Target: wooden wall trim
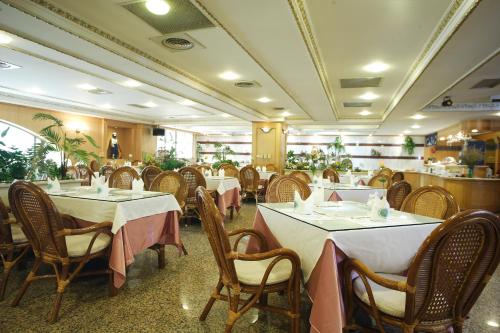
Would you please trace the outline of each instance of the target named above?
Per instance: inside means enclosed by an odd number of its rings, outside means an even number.
[[[393,146],[395,147],[399,147],[403,146],[401,144],[383,143],[344,143],[344,146],[353,146],[374,147],[389,147]],[[327,145],[330,143],[319,143],[291,142],[287,142],[287,146],[294,145],[306,145],[304,146],[311,145]],[[415,144],[416,147],[424,147],[424,144]]]

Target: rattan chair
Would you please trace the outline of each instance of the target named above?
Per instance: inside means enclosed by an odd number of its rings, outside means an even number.
[[[453,194],[442,187],[435,186],[437,187],[434,188],[442,192],[445,196],[448,204],[448,208],[443,218],[446,219],[450,218],[452,216],[460,211],[459,205],[455,198]]]
[[[32,281],[44,278],[56,278],[57,292],[53,307],[48,319],[50,323],[56,322],[63,295],[67,287],[77,275],[109,274],[110,293],[114,294],[113,281],[113,274],[111,270],[107,269],[79,274],[86,263],[95,258],[101,257],[109,259],[112,240],[111,226],[113,222],[104,222],[95,224],[89,227],[78,229],[76,219],[68,215],[60,215],[49,196],[40,188],[32,183],[19,181],[12,184],[9,189],[9,202],[16,219],[21,224],[35,255],[35,261],[31,270],[25,280],[12,305],[17,306]],[[42,263],[53,267],[55,275],[36,275]]]
[[[92,169],[85,165],[81,165],[77,166],[79,177],[82,181],[81,182],[81,186],[91,186],[92,180],[95,177],[93,172]]]
[[[369,186],[378,188],[387,189],[391,186],[391,177],[386,175],[385,173],[378,173],[369,180],[368,185]]]
[[[74,179],[80,179],[80,176],[78,168],[74,166],[68,166],[66,170],[66,176],[71,178]]]
[[[307,184],[311,184],[312,182],[312,181],[309,175],[303,171],[301,171],[295,170],[297,171],[293,171],[288,175],[299,179]]]
[[[392,183],[398,182],[404,180],[404,173],[399,171],[398,172],[394,172],[391,177]]]
[[[95,160],[92,160],[89,165],[90,169],[94,172],[99,172],[100,168],[99,162]]]
[[[244,198],[247,198],[250,194],[256,201],[258,203],[260,179],[260,176],[257,170],[252,166],[244,166],[240,171],[240,176],[241,190]]]
[[[0,290],[0,301],[3,301],[9,277],[12,270],[26,254],[30,250],[30,245],[19,223],[15,220],[14,216],[10,215],[7,208],[4,204],[0,197],[0,251],[3,267],[3,272],[1,277]]]
[[[238,179],[239,179],[239,171],[234,165],[230,164],[223,164],[219,166],[218,170],[217,168],[218,172],[220,172],[220,170],[224,170],[224,175],[227,177],[234,177]]]
[[[115,170],[109,177],[108,185],[109,183],[109,188],[128,189],[128,190],[132,189],[132,183],[134,179],[136,180],[140,179],[140,177],[135,169],[126,165]]]
[[[183,177],[186,183],[187,191],[186,201],[185,208],[185,212],[194,211],[197,217],[199,217],[199,213],[197,209],[196,198],[196,189],[198,186],[202,186],[206,188],[207,184],[205,179],[202,173],[195,168],[191,167],[184,167],[179,170],[179,172]]]
[[[396,275],[375,273],[357,259],[344,260],[344,280],[346,287],[346,331],[360,328],[353,320],[353,309],[355,303],[368,312],[375,321],[380,332],[386,332],[382,324],[400,327],[404,333],[421,331],[430,332],[448,332],[448,328],[453,327],[454,333],[461,333],[464,321],[472,307],[495,271],[500,260],[500,218],[493,213],[482,210],[470,210],[460,213],[447,220],[433,231],[422,244],[408,270],[407,277]],[[360,276],[353,280],[354,273]]]
[[[210,175],[213,175],[213,170],[210,165],[206,164],[202,164],[204,165],[198,165],[192,166],[202,173],[202,175],[205,175],[205,172],[208,171]]]
[[[387,199],[389,203],[390,207],[396,210],[400,210],[402,204],[405,199],[412,191],[411,186],[408,182],[402,180],[391,185],[387,192]]]
[[[103,176],[105,176],[105,180],[107,181],[112,173],[116,170],[115,169],[113,166],[109,165],[105,165],[101,168],[100,173],[100,175]]]
[[[323,171],[323,176],[322,174],[323,179],[331,179],[329,180],[333,183],[340,183],[340,178],[338,173],[335,169],[331,168],[328,168]]]
[[[275,173],[270,176],[268,186],[275,180],[281,176],[277,173]]]
[[[380,170],[377,174],[383,174],[387,176],[391,179],[392,179],[393,171],[389,168],[385,167],[381,169]]]
[[[220,300],[229,302],[229,309],[226,323],[225,332],[231,332],[235,321],[253,307],[278,313],[288,316],[291,322],[291,332],[300,332],[300,281],[301,277],[300,260],[297,254],[290,249],[280,248],[265,252],[250,254],[237,252],[239,241],[246,236],[256,237],[260,242],[260,249],[267,250],[267,244],[262,234],[252,229],[240,229],[227,233],[222,225],[222,218],[210,194],[204,188],[200,187],[196,191],[196,197],[203,224],[219,269],[219,280],[216,287],[204,309],[199,319],[203,322],[208,315],[215,301]],[[286,292],[289,308],[272,306],[267,303],[267,295],[271,293],[281,293]],[[228,236],[237,236],[232,249]],[[227,287],[228,295],[221,294],[223,287]],[[241,293],[249,295],[247,299],[240,298]]]
[[[141,177],[144,183],[144,186],[145,190],[149,191],[152,184],[154,180],[162,171],[159,167],[151,165],[150,166],[146,166],[142,171],[141,173]]]
[[[270,163],[268,164],[266,164],[266,171],[271,172],[277,172],[278,170],[278,169],[274,164]]]
[[[419,188],[410,193],[403,202],[401,206],[401,211],[442,219],[444,219],[449,211],[449,204],[454,200],[446,190],[440,187],[431,185],[427,185]]]
[[[309,186],[304,182],[298,178],[288,175],[286,176],[281,176],[272,182],[269,186],[267,190],[266,197],[266,202],[270,203],[277,202],[294,202],[294,194],[296,190],[299,193],[303,201],[311,195],[311,190]]]

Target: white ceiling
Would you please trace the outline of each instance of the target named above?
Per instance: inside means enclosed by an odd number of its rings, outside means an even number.
[[[452,95],[454,101],[482,101],[490,94],[500,94],[499,87],[475,91],[467,89],[481,78],[498,76],[500,39],[500,15],[500,0],[483,0],[474,8],[476,1],[428,0],[331,0],[326,1],[282,0],[190,0],[216,27],[185,32],[201,44],[188,51],[172,52],[151,39],[162,34],[121,6],[132,1],[110,0],[50,0],[0,0],[0,28],[13,38],[10,44],[0,45],[0,60],[19,65],[21,69],[0,71],[0,101],[92,114],[98,116],[171,126],[206,133],[240,133],[249,131],[251,121],[284,120],[280,107],[290,114],[286,119],[293,128],[306,130],[353,130],[359,133],[398,134],[406,129],[413,134],[425,134],[450,125],[450,114],[435,113],[418,122],[420,129],[410,129],[416,122],[408,117],[443,95]],[[355,78],[381,75],[382,87],[341,89],[339,83],[340,78]],[[368,110],[373,113],[365,118],[357,113],[363,109],[342,107],[342,102],[360,101],[359,95],[370,91],[380,96]],[[245,80],[255,80],[262,86],[255,88],[236,88],[233,81],[222,80],[218,75],[227,70],[235,71]],[[374,74],[366,72],[362,67],[374,61],[382,61],[390,66],[386,72]],[[108,95],[93,95],[76,87],[83,82],[113,92]],[[470,114],[465,112],[452,117],[453,122],[472,117],[494,116],[492,112]],[[130,88],[119,84],[129,78],[142,83],[140,87]],[[140,109],[128,105],[154,102],[155,107]],[[264,95],[273,101],[263,104],[256,100]],[[195,102],[192,106],[179,105],[185,99]],[[28,91],[35,86],[44,91],[36,94]],[[489,59],[488,63],[474,70]]]

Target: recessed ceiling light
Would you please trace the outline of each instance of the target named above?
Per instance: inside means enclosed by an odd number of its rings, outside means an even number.
[[[8,35],[2,32],[0,32],[0,44],[4,45],[6,44],[10,44],[8,43],[12,42],[12,38]]]
[[[411,131],[406,129],[406,130],[403,131],[403,133],[407,134],[411,133]]]
[[[377,61],[363,67],[364,70],[369,72],[376,73],[382,72],[386,70],[390,67],[389,65],[382,62]]]
[[[145,103],[144,102],[144,106],[151,108],[153,108],[159,106],[155,103],[151,101],[149,101]]]
[[[366,93],[360,96],[359,97],[364,100],[373,100],[379,98],[379,95],[375,94],[371,92],[366,92]]]
[[[417,124],[415,124],[411,126],[411,128],[416,129],[422,128],[421,127],[421,126]]]
[[[411,118],[416,120],[420,120],[425,118],[427,117],[421,114],[416,114],[410,117]]]
[[[471,131],[472,133],[476,133],[479,132],[478,129],[472,129]]]
[[[291,113],[286,111],[281,114],[283,117],[287,117],[291,115]]]
[[[112,106],[110,103],[104,103],[106,104],[102,104],[100,107],[105,109],[109,109],[113,107]]]
[[[189,310],[189,306],[186,304],[182,304],[182,308],[185,310]]]
[[[219,73],[219,77],[225,80],[235,80],[240,78],[240,75],[234,72],[230,71],[226,71],[220,74]]]
[[[222,117],[226,118],[230,118],[232,116],[228,114],[222,114]]]
[[[370,132],[369,137],[372,137],[374,135],[371,133]]]
[[[500,327],[500,324],[497,322],[492,320],[488,320],[490,321],[487,321],[487,325],[493,327]]]
[[[166,1],[162,0],[147,0],[145,4],[146,8],[152,13],[156,15],[163,15],[167,14],[170,10],[170,7]]]
[[[191,115],[190,118],[200,118],[200,116],[198,115]]]
[[[27,89],[28,92],[36,94],[43,94],[44,92],[45,91],[40,88],[35,86],[33,87],[31,87]]]
[[[372,114],[372,112],[365,110],[362,111],[358,113],[363,116],[367,116],[371,114]]]
[[[442,136],[440,137],[439,138],[440,141],[445,141],[446,139],[446,137]]]
[[[83,90],[87,90],[85,91],[97,89],[96,87],[92,85],[87,83],[85,83],[77,85],[77,87]]]
[[[266,97],[262,97],[256,100],[262,103],[267,103],[271,101],[272,100]]]
[[[137,87],[142,85],[141,83],[135,80],[129,79],[130,80],[123,81],[121,84],[128,87]]]
[[[179,102],[178,103],[185,106],[192,106],[196,104],[196,102],[186,99],[183,100]]]

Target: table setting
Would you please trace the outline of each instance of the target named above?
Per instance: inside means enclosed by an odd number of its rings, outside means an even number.
[[[241,197],[240,193],[241,187],[238,179],[234,177],[228,177],[224,175],[224,169],[219,170],[219,175],[215,176],[205,175],[207,190],[211,190],[216,192],[217,198],[217,205],[222,216],[226,216],[226,209],[233,207],[238,211],[241,206]]]

